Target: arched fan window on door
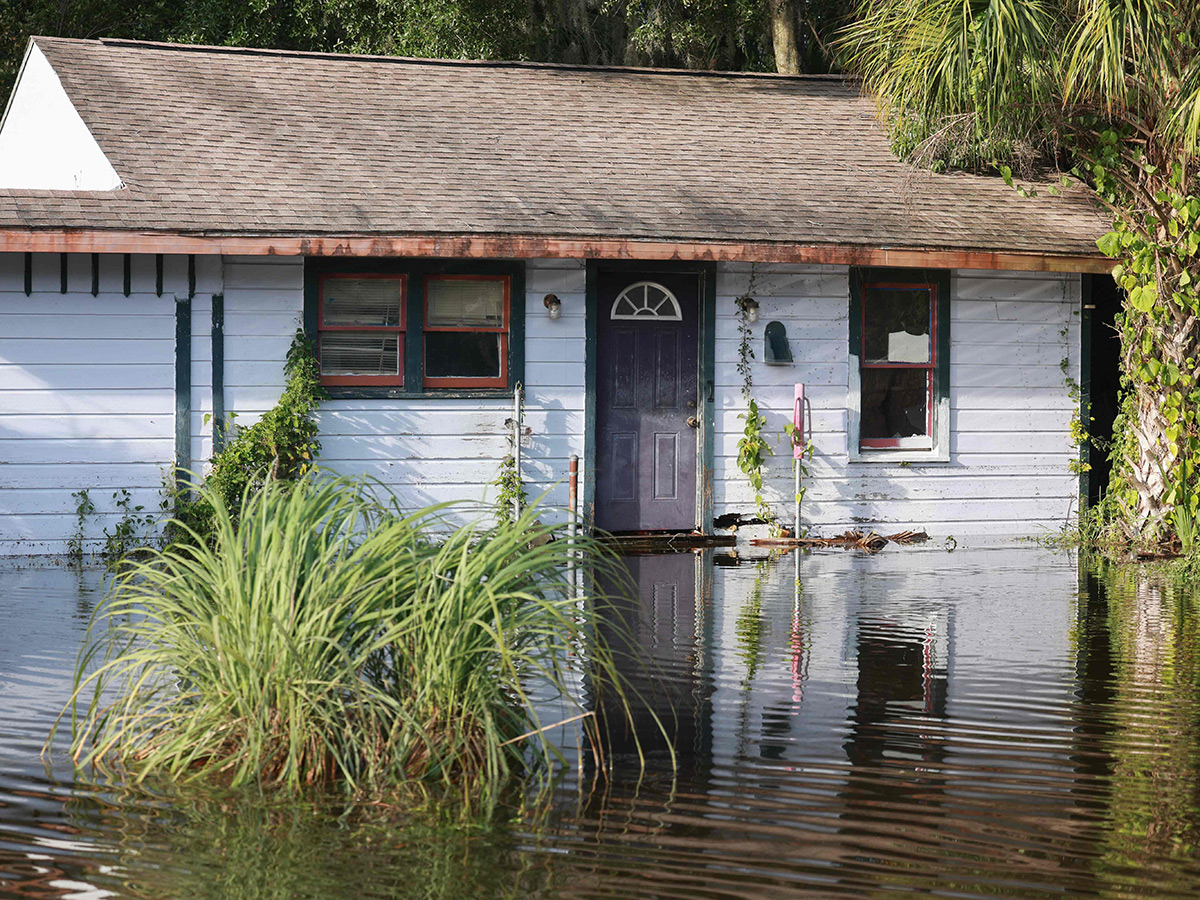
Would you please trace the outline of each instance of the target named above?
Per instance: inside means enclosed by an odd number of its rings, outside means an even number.
[[[681,307],[678,300],[670,290],[661,284],[649,281],[639,281],[628,286],[617,296],[612,306],[610,315],[612,320],[649,320],[682,321]]]

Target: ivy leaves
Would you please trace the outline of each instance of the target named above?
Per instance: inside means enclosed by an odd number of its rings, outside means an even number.
[[[737,461],[739,468],[747,477],[756,494],[756,504],[761,514],[765,510],[769,513],[769,507],[762,495],[763,485],[763,477],[762,470],[768,456],[773,455],[773,451],[763,435],[766,420],[759,410],[755,401],[751,399],[748,404],[747,412],[739,416],[746,421],[743,437],[739,440]]]
[[[243,494],[256,491],[267,481],[294,481],[310,470],[320,450],[317,424],[313,416],[319,404],[327,395],[320,382],[320,370],[314,346],[302,330],[297,330],[286,356],[285,371],[286,385],[278,403],[253,425],[237,431],[222,450],[213,457],[210,472],[205,481],[206,486],[223,498],[228,509],[240,509]],[[212,509],[204,499],[194,499],[176,497],[176,519],[206,539],[212,527]]]
[[[1139,185],[1149,200],[1136,215],[1123,216],[1097,243],[1100,251],[1119,261],[1112,274],[1127,296],[1125,313],[1117,319],[1123,346],[1123,420],[1133,427],[1114,453],[1118,476],[1112,488],[1125,511],[1134,511],[1134,521],[1139,530],[1153,533],[1168,520],[1182,544],[1185,534],[1192,535],[1195,499],[1200,493],[1196,469],[1200,453],[1200,387],[1197,370],[1200,346],[1200,196],[1185,192],[1185,171],[1178,164],[1163,172],[1140,157]]]
[[[764,436],[766,421],[753,397],[753,377],[751,365],[754,355],[751,341],[753,336],[749,321],[750,293],[753,289],[754,278],[752,274],[750,287],[746,294],[737,298],[739,343],[737,370],[743,381],[742,395],[747,404],[747,411],[738,417],[745,421],[743,436],[739,439],[737,461],[739,468],[746,476],[754,492],[755,505],[760,518],[769,523],[776,524],[776,517],[763,494],[763,470],[768,456],[773,455],[773,451]]]

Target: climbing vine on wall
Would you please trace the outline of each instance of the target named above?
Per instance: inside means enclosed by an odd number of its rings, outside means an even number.
[[[496,503],[496,514],[497,524],[502,527],[511,524],[517,519],[528,504],[528,498],[517,463],[518,451],[518,444],[524,431],[523,403],[518,405],[522,412],[522,418],[507,420],[509,452],[501,461],[497,478],[491,483],[499,489]],[[519,384],[516,390],[521,393],[522,389]]]
[[[497,478],[491,483],[499,489],[495,506],[497,523],[501,526],[510,525],[516,520],[518,507],[523,510],[527,506],[528,498],[516,466],[515,456],[510,452],[501,461]]]
[[[96,508],[90,497],[89,489],[83,488],[76,492],[73,492],[71,496],[75,503],[76,529],[67,542],[67,557],[69,562],[74,565],[80,565],[83,561],[85,542],[85,534],[87,518],[96,512]]]
[[[284,368],[286,385],[278,403],[254,424],[231,434],[224,448],[214,456],[205,485],[219,495],[231,510],[239,509],[244,493],[260,488],[266,481],[289,481],[297,479],[310,469],[319,453],[318,426],[313,415],[327,394],[320,382],[319,366],[314,345],[301,330],[297,330],[287,354]],[[206,539],[212,528],[212,510],[206,501],[183,491],[176,498],[176,519]]]
[[[1080,451],[1092,440],[1084,417],[1086,411],[1082,409],[1082,386],[1070,373],[1069,343],[1070,323],[1064,325],[1058,333],[1065,343],[1064,356],[1059,363],[1072,404],[1072,414],[1069,425],[1072,444]],[[1074,475],[1081,475],[1091,470],[1091,465],[1080,458],[1081,454],[1068,463],[1069,471]]]
[[[778,519],[764,496],[763,470],[767,459],[773,452],[764,435],[766,420],[753,396],[753,382],[752,361],[755,357],[752,345],[753,333],[749,319],[756,274],[752,268],[747,292],[736,299],[739,341],[737,371],[742,380],[742,397],[746,404],[746,411],[738,416],[745,422],[742,438],[738,441],[738,467],[746,476],[753,490],[757,514],[763,521],[774,525]]]

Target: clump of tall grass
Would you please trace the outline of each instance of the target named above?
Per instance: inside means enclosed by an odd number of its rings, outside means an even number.
[[[293,484],[268,482],[232,512],[216,491],[202,497],[213,509],[212,537],[155,551],[118,574],[94,622],[77,669],[72,748],[77,762],[138,782],[151,776],[294,788],[336,782],[355,792],[380,791],[396,785],[442,783],[476,793],[505,784],[514,773],[553,762],[557,751],[527,692],[533,681],[559,690],[570,714],[595,722],[572,692],[571,658],[586,659],[590,678],[620,689],[614,660],[589,627],[588,604],[572,597],[563,573],[569,549],[535,519],[536,507],[502,529],[450,525],[443,506],[402,514],[377,503],[377,487],[341,479],[307,476]],[[603,552],[582,537],[575,550]]]
[[[1121,531],[1116,513],[1117,505],[1112,494],[1105,494],[1098,504],[1081,506],[1074,518],[1069,518],[1058,531],[1041,536],[1038,541],[1042,546],[1052,549],[1077,549],[1089,551],[1113,550],[1125,547],[1126,541]]]

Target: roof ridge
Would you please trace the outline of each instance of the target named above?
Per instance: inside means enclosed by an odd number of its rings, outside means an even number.
[[[822,81],[848,83],[856,81],[854,77],[838,74],[809,74],[787,75],[780,73],[646,67],[619,65],[591,65],[523,60],[448,59],[353,53],[162,42],[134,39],[104,37],[93,39],[34,36],[30,40],[77,44],[97,44],[105,46],[130,47],[170,51],[292,58],[290,57],[350,61],[365,61],[390,64],[477,68],[539,69],[590,72],[616,72],[646,75],[666,75],[707,78],[738,78],[792,81]]]

